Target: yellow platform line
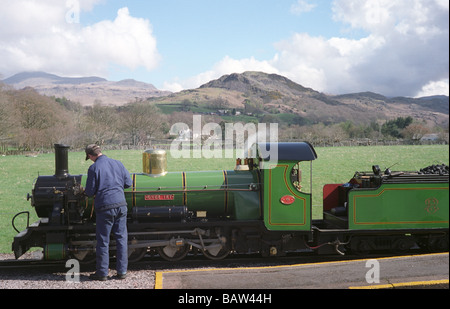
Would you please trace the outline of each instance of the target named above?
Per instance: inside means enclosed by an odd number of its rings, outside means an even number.
[[[163,289],[162,283],[163,279],[163,272],[156,272],[155,275],[155,285],[154,289]]]
[[[350,289],[388,289],[404,287],[425,286],[441,284],[449,284],[449,280],[448,279],[444,279],[442,280],[418,281],[410,282],[393,283],[389,284],[374,285],[366,286],[352,286],[348,288]]]
[[[338,263],[345,263],[365,261],[369,260],[374,258],[367,258],[365,259],[350,260],[340,261],[320,262],[316,263],[310,263],[287,265],[270,266],[254,267],[230,268],[214,268],[179,270],[165,271],[159,272],[155,272],[155,285],[154,289],[163,289],[163,274],[173,273],[196,272],[213,271],[236,270],[248,270],[271,269],[280,268],[295,267],[317,265],[322,265]],[[415,255],[409,255],[389,257],[385,257],[377,258],[377,260],[394,259],[413,257],[417,257],[430,256],[438,255],[449,254],[449,252],[444,252],[442,253],[421,254]],[[351,288],[362,288],[360,287],[348,287]],[[393,285],[387,285],[391,287]]]

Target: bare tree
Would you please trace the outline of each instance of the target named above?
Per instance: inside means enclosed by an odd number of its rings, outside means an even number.
[[[404,138],[412,140],[419,140],[426,134],[431,133],[430,129],[424,125],[420,123],[412,123],[404,129],[401,132]]]
[[[140,102],[136,103],[131,103],[124,107],[120,114],[122,134],[125,134],[126,138],[130,140],[134,146],[139,145],[146,144],[150,138],[155,136],[161,133],[164,126],[165,116],[159,112],[159,111],[156,107],[145,102]]]
[[[10,127],[11,127],[9,115],[11,113],[11,109],[9,104],[8,103],[8,98],[6,94],[3,90],[3,85],[4,84],[0,83],[0,141],[5,140],[9,138],[8,136],[10,131]]]
[[[117,135],[119,131],[119,118],[116,112],[112,107],[102,106],[101,102],[96,100],[92,108],[89,108],[85,116],[85,121],[84,128],[86,136],[89,142],[99,142],[100,144],[105,141],[114,139]]]
[[[14,128],[14,138],[19,145],[28,150],[51,147],[52,143],[57,142],[69,133],[64,127],[71,121],[67,112],[52,99],[38,94],[34,89],[27,88],[23,90],[11,90],[7,92],[12,109],[8,116],[9,122],[13,124]]]

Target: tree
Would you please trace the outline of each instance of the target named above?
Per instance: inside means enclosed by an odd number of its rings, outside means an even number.
[[[83,130],[86,135],[87,143],[97,142],[101,144],[105,141],[114,139],[118,135],[119,122],[119,118],[116,112],[112,107],[102,106],[100,101],[96,100],[94,103],[93,107],[88,109],[84,118],[85,124]]]
[[[4,91],[3,90],[3,84],[0,83],[0,142],[9,138],[11,130],[10,129],[11,127],[10,118],[9,116],[11,112],[11,108],[9,103],[8,105],[8,97]]]
[[[229,104],[228,100],[223,98],[220,96],[216,98],[212,101],[212,102],[211,106],[217,108],[217,109],[221,109],[225,108],[229,106]]]
[[[185,112],[190,111],[193,104],[189,99],[184,99],[181,104],[182,108],[183,111]]]
[[[14,125],[14,138],[19,145],[26,149],[31,150],[40,147],[51,147],[53,143],[57,142],[63,139],[70,133],[65,128],[70,121],[67,112],[52,99],[38,94],[33,88],[26,88],[22,90],[12,90],[8,92],[9,99],[11,103],[12,110],[8,120]]]
[[[159,134],[165,127],[164,122],[165,118],[156,107],[145,102],[131,103],[124,107],[120,115],[121,119],[121,127],[126,139],[130,140],[134,146],[139,145],[146,144],[149,138]]]
[[[427,134],[431,133],[431,130],[427,127],[422,124],[418,123],[415,123],[411,124],[401,131],[402,136],[407,139],[412,140],[419,140],[426,134]]]
[[[397,138],[402,138],[403,136],[401,132],[404,129],[408,126],[413,122],[413,118],[409,116],[405,118],[399,117],[393,120],[385,121],[387,122],[383,124],[381,128],[381,133],[386,136],[391,136]]]

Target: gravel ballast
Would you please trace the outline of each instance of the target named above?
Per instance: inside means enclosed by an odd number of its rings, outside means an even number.
[[[79,282],[73,282],[72,267],[68,267],[65,271],[63,267],[58,267],[56,271],[52,268],[34,268],[4,269],[0,270],[0,289],[154,289],[155,283],[155,271],[151,269],[151,265],[139,265],[138,270],[131,265],[128,270],[126,279],[120,280],[114,278],[116,273],[114,269],[110,269],[109,275],[107,281],[93,281],[88,278],[95,270],[95,266],[88,266],[80,265]],[[0,261],[5,260],[12,260],[15,258],[10,254],[0,254]],[[36,254],[33,256],[25,257],[25,259],[35,258]],[[69,280],[66,280],[66,275],[69,271]]]

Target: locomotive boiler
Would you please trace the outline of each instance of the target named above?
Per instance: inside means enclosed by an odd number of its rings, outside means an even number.
[[[230,253],[259,253],[265,256],[279,256],[291,252],[315,252],[322,254],[366,253],[379,250],[405,251],[416,245],[435,251],[448,250],[448,174],[425,174],[418,172],[400,172],[382,171],[374,165],[371,172],[357,172],[350,181],[339,184],[329,184],[324,187],[323,219],[312,220],[312,163],[317,157],[314,147],[306,142],[298,143],[256,144],[256,152],[247,158],[238,159],[234,169],[220,171],[178,172],[168,171],[165,150],[148,150],[143,153],[143,172],[131,174],[133,185],[125,191],[128,208],[129,261],[137,261],[148,253],[154,253],[167,260],[178,261],[190,253],[200,253],[211,259],[223,259]],[[40,219],[15,236],[12,247],[17,259],[32,247],[43,248],[44,259],[53,260],[76,258],[87,263],[95,259],[95,200],[83,195],[86,176],[68,174],[68,146],[55,144],[55,174],[51,176],[38,176],[30,196],[31,204]],[[277,146],[277,161],[273,160],[262,150]],[[110,248],[114,253],[114,238]]]

